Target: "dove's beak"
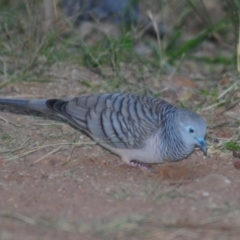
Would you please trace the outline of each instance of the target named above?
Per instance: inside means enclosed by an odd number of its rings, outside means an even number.
[[[197,138],[199,144],[198,145],[199,148],[201,149],[205,156],[207,156],[207,145],[205,140],[201,138]]]

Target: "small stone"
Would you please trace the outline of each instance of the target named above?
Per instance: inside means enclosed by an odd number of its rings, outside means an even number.
[[[203,191],[202,194],[205,198],[206,197],[210,195],[209,192],[205,191]]]
[[[240,161],[236,161],[235,160],[234,165],[235,168],[240,170]]]

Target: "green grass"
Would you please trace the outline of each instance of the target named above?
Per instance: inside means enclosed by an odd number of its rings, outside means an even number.
[[[140,70],[142,65],[147,66],[150,72],[157,74],[168,72],[179,66],[179,60],[183,64],[183,59],[190,59],[194,61],[213,65],[218,64],[227,65],[236,64],[234,52],[231,57],[222,55],[213,57],[203,56],[199,57],[195,55],[195,50],[199,48],[204,41],[215,34],[222,34],[221,37],[227,37],[229,26],[236,24],[234,19],[231,18],[232,11],[226,12],[226,14],[222,19],[215,23],[207,22],[206,29],[187,41],[180,41],[183,34],[181,28],[184,24],[189,13],[195,11],[204,22],[206,17],[201,15],[196,6],[190,1],[186,12],[184,16],[179,16],[178,22],[173,27],[173,33],[160,43],[150,44],[149,39],[144,37],[140,39],[136,39],[134,32],[127,30],[123,31],[117,39],[110,36],[105,36],[99,41],[90,46],[83,41],[77,29],[73,29],[69,23],[61,21],[55,23],[46,29],[43,23],[43,13],[37,14],[39,3],[38,1],[22,1],[15,3],[10,3],[5,0],[0,7],[1,21],[0,36],[0,49],[1,53],[0,66],[0,73],[4,79],[0,83],[1,88],[9,84],[24,81],[48,81],[43,75],[46,68],[56,63],[63,62],[69,62],[69,64],[78,64],[86,67],[90,69],[98,69],[100,74],[104,74],[103,66],[111,66],[116,73],[112,77],[118,79],[113,82],[113,88],[119,89],[123,79],[119,71],[121,62],[138,65]],[[150,48],[151,52],[148,57],[135,54],[134,47],[141,41]],[[63,33],[66,28],[71,29],[71,35],[66,37]],[[91,84],[85,81],[84,84],[91,87]],[[164,13],[164,5],[162,10]]]
[[[235,151],[240,151],[240,146],[237,142],[229,141],[231,142],[227,142],[224,144],[226,149],[227,149]]]

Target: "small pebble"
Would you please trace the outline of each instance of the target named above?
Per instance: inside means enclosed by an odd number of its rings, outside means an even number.
[[[240,161],[236,161],[235,160],[234,165],[235,168],[240,170]]]

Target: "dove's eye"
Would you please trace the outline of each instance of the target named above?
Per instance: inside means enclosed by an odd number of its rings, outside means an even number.
[[[186,126],[186,130],[190,133],[194,133],[194,128],[192,126],[188,126],[187,128]]]
[[[194,129],[190,127],[189,129],[189,133],[194,133]]]

